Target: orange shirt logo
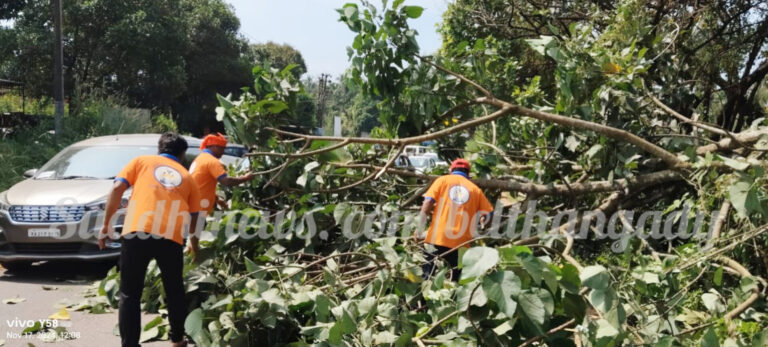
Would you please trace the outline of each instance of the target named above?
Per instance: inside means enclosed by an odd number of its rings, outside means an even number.
[[[168,166],[162,165],[156,168],[154,172],[154,176],[157,181],[162,185],[167,188],[174,188],[180,186],[182,182],[182,175],[176,170]]]

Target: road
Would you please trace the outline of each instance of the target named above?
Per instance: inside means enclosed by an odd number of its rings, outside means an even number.
[[[113,333],[118,321],[117,311],[103,314],[93,314],[68,310],[72,320],[67,322],[61,321],[61,325],[68,325],[67,332],[73,335],[79,334],[80,338],[56,342],[44,342],[39,336],[19,337],[24,327],[19,327],[22,321],[45,319],[59,311],[61,303],[65,300],[72,304],[81,303],[84,299],[83,293],[87,291],[93,283],[102,279],[112,265],[108,263],[64,262],[51,263],[41,262],[20,273],[8,271],[0,266],[0,346],[6,347],[27,346],[29,342],[36,346],[120,346],[120,338]],[[20,298],[26,299],[16,304],[5,304],[2,300]],[[144,346],[171,345],[167,342],[159,342],[145,343]],[[157,315],[143,315],[142,325],[148,322]]]

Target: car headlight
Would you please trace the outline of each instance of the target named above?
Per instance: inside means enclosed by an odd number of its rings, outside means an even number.
[[[106,208],[107,199],[102,199],[95,202],[85,205],[86,211],[104,211]],[[124,208],[128,206],[128,203],[130,199],[131,194],[132,190],[127,190],[123,195],[120,208]]]
[[[10,205],[6,199],[7,192],[4,192],[0,193],[0,210],[4,210],[5,211],[9,210],[10,206]]]

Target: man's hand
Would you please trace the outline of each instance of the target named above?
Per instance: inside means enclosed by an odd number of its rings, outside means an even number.
[[[109,230],[108,226],[103,226],[101,231],[99,232],[98,237],[98,246],[100,250],[104,250],[106,247],[106,242],[107,238],[111,238],[109,234]]]
[[[192,262],[194,263],[197,263],[197,258],[198,250],[196,249],[191,245],[190,245],[186,248],[185,253],[192,258]]]
[[[252,172],[248,171],[250,172],[248,172],[242,176],[240,177],[244,180],[242,181],[249,181],[253,179],[256,175]]]
[[[199,252],[199,240],[197,236],[192,235],[188,240],[188,246],[186,250],[187,254],[192,257],[192,261],[193,263],[197,263],[197,256]]]
[[[224,210],[230,209],[229,208],[227,201],[224,200],[217,197],[216,199],[216,203],[219,208],[219,209]]]

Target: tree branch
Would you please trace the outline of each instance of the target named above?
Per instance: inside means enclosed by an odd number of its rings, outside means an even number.
[[[463,82],[473,87],[479,91],[487,98],[494,98],[491,92],[486,89],[476,82],[458,73],[452,71],[442,66],[431,61],[428,58],[418,55],[417,56],[420,60],[444,72],[457,78]]]

